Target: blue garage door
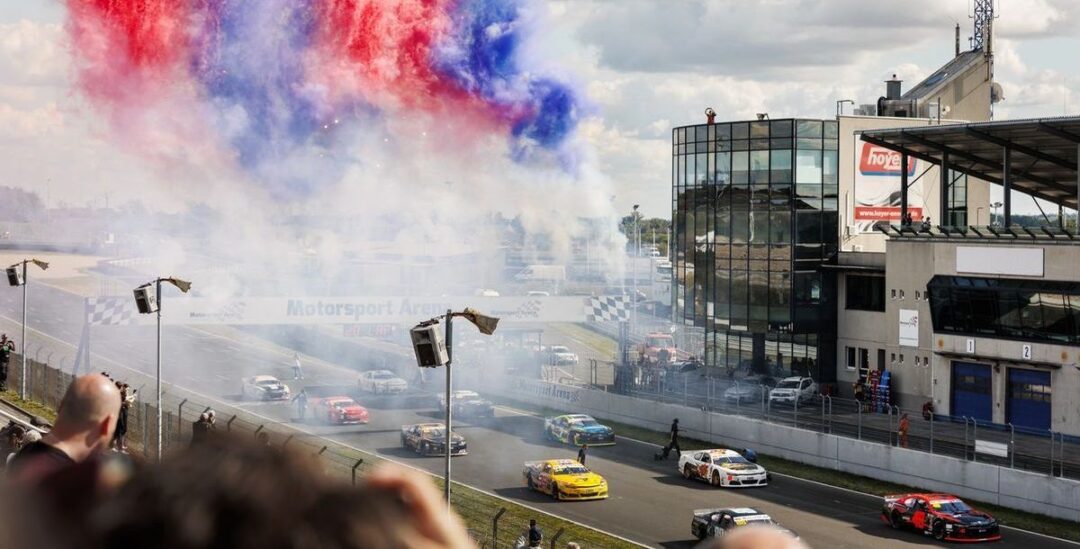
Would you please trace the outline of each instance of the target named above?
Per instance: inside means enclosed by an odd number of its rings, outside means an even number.
[[[1051,418],[1051,376],[1049,372],[1018,369],[1008,369],[1007,407],[1006,412],[1008,419],[1013,425],[1046,430],[1050,430]]]
[[[990,365],[958,361],[952,361],[951,404],[951,415],[959,417],[969,417],[988,422],[992,421],[992,375]]]

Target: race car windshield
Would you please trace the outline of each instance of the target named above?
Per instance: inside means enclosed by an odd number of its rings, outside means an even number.
[[[965,503],[959,500],[947,500],[945,501],[932,501],[931,504],[932,508],[937,511],[948,514],[958,514],[968,512],[973,509]]]
[[[715,458],[712,462],[719,464],[749,464],[752,463],[743,457],[744,456],[739,455],[737,456],[726,456]]]
[[[372,378],[377,379],[389,379],[394,378],[392,374],[388,372],[379,372],[372,375]]]
[[[573,424],[579,426],[594,426],[599,425],[595,419],[589,418],[583,419],[576,419],[572,420]]]
[[[354,401],[348,400],[343,400],[341,401],[333,401],[330,405],[338,409],[342,408],[346,408],[355,405]]]
[[[777,386],[777,388],[796,388],[799,386],[799,382],[795,381],[781,381]]]
[[[277,386],[279,382],[275,380],[261,380],[256,383],[256,385],[263,387],[272,387]]]
[[[667,347],[671,345],[671,339],[659,337],[650,337],[645,341],[647,341],[646,345],[650,347]]]
[[[584,466],[576,465],[570,465],[572,466],[567,466],[556,468],[555,473],[560,475],[567,474],[584,474],[590,472]]]

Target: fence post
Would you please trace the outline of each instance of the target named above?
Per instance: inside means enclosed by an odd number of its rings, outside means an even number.
[[[1015,436],[1014,427],[1011,421],[1008,425],[1010,429],[1009,451],[1010,457],[1010,468],[1015,468]]]
[[[148,450],[151,446],[148,441],[148,434],[146,418],[150,416],[149,411],[150,405],[147,401],[144,405],[143,414],[141,418],[142,428],[142,440],[144,457],[148,457]]]
[[[977,463],[977,419],[972,417],[973,433],[972,437],[973,441],[973,445],[972,460]]]
[[[501,517],[506,511],[505,507],[499,509],[496,513],[493,518],[492,525],[492,547],[493,549],[498,547],[498,524]]]
[[[256,439],[257,439],[259,433],[264,429],[265,425],[266,424],[262,424],[255,430],[253,434]]]
[[[827,395],[822,395],[821,412],[821,420],[822,432],[827,434],[828,430],[826,426],[825,414],[826,404],[831,398]]]
[[[357,474],[357,470],[363,463],[365,461],[361,458],[356,462],[352,468],[351,472],[352,476],[352,485],[356,485]]]
[[[858,420],[857,425],[857,440],[861,440],[862,413],[862,402],[859,402],[857,409],[858,410],[857,417]]]
[[[286,448],[289,443],[290,443],[294,436],[295,435],[289,435],[286,439],[282,444],[282,449]]]
[[[325,444],[322,448],[313,454],[314,457],[320,457],[328,448]]]
[[[178,430],[182,430],[182,422],[183,420],[182,415],[182,411],[184,406],[188,400],[187,398],[184,398],[178,406]]]
[[[796,393],[795,398],[794,405],[793,422],[793,426],[798,428],[798,413],[799,403],[801,399],[801,393]]]
[[[226,425],[226,429],[227,431],[231,431],[231,425],[233,421],[237,419],[237,415],[234,414],[227,422]]]
[[[557,543],[564,533],[566,528],[560,528],[556,534],[552,539],[550,543],[550,548],[555,549]]]
[[[934,449],[934,429],[935,417],[933,413],[931,412],[929,420],[930,424],[930,428],[929,449],[931,455],[933,455]]]

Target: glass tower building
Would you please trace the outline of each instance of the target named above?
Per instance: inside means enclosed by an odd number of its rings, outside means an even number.
[[[696,125],[673,129],[673,315],[676,323],[705,329],[704,360],[710,368],[765,373],[775,376],[808,375],[823,383],[835,378],[836,318],[835,283],[820,265],[834,259],[838,249],[838,126],[835,120],[782,119]]]

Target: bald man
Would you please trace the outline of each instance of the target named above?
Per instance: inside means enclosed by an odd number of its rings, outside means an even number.
[[[725,535],[719,540],[710,545],[706,545],[707,549],[808,549],[808,546],[787,532],[773,526],[757,525],[749,525],[733,529],[731,533]]]
[[[91,374],[76,378],[69,387],[61,402],[54,428],[39,441],[23,447],[8,466],[8,477],[16,482],[34,484],[54,473],[88,460],[109,447],[115,429],[121,402],[120,394],[114,382],[101,374]]]

